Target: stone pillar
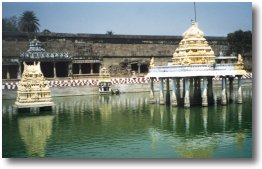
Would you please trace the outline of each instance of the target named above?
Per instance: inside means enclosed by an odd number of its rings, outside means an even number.
[[[221,103],[222,105],[226,105],[227,104],[226,93],[226,77],[223,76],[222,79],[222,88],[221,99]]]
[[[166,78],[166,98],[165,103],[168,105],[170,105],[170,93],[169,82],[169,78]]]
[[[207,93],[208,97],[208,104],[214,104],[214,100],[213,89],[213,77],[208,77],[207,81],[208,79],[208,90],[207,88],[208,95]]]
[[[174,78],[172,78],[172,104],[171,102],[172,106],[177,106],[176,90],[176,79]]]
[[[229,80],[229,102],[233,102],[234,98],[234,94],[233,83],[234,77],[230,77]]]
[[[241,81],[241,76],[238,76],[238,94],[237,103],[242,103],[242,91],[241,84],[242,86]]]
[[[141,70],[141,64],[140,63],[136,64],[138,65],[138,74],[140,74]]]
[[[21,62],[19,62],[17,75],[17,79],[21,79]]]
[[[73,73],[72,72],[72,62],[69,62],[68,65],[68,77],[71,77]]]
[[[90,74],[93,74],[93,63],[90,63],[90,69],[91,67],[90,71]]]
[[[164,95],[164,85],[163,78],[160,78],[160,104],[165,104]]]
[[[189,79],[188,78],[184,78],[184,87],[185,85],[184,93],[185,91],[184,100],[184,107],[190,107],[190,102],[189,93],[190,95],[189,90]]]
[[[185,86],[186,82],[185,81],[185,76],[183,79],[183,95],[182,93],[183,97],[182,95],[183,99],[185,96]]]
[[[207,77],[204,77],[203,80],[203,84],[202,99],[202,106],[208,106],[207,91]]]
[[[53,68],[54,78],[56,78],[57,77],[56,72],[56,62],[53,63]]]
[[[149,103],[155,103],[154,92],[154,85],[153,80],[155,79],[151,78],[150,79],[150,98]]]
[[[180,91],[180,78],[176,78],[177,90],[177,94],[176,92],[177,96],[177,99],[180,99],[181,98]]]
[[[9,66],[7,64],[6,69],[7,70],[6,77],[7,79],[11,79],[10,78]]]
[[[82,74],[82,70],[81,63],[79,63],[79,74]]]
[[[194,87],[193,82],[193,78],[192,76],[189,80],[190,84],[190,99],[193,100],[193,96],[194,92],[193,89]]]

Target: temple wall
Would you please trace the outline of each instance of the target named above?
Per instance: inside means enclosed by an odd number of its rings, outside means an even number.
[[[134,57],[152,57],[150,56],[161,57],[172,56],[180,41],[182,37],[178,36],[153,36],[117,35],[113,35],[109,37],[106,35],[93,35],[85,34],[81,36],[77,34],[65,34],[53,33],[49,36],[41,34],[36,37],[43,43],[43,47],[49,52],[53,52],[68,51],[72,57],[82,56],[85,57],[99,56],[104,57],[112,57],[110,58],[121,57],[127,58]],[[7,34],[3,31],[3,38],[2,42],[3,46],[3,57],[14,56],[19,56],[21,52],[27,51],[28,47],[29,41],[27,36],[23,34]],[[226,50],[227,46],[226,37],[207,37],[208,42],[212,47],[217,56],[220,50]]]
[[[163,65],[167,65],[168,61],[171,61],[173,54],[181,39],[181,36],[157,36],[123,35],[111,35],[79,34],[64,34],[60,33],[42,34],[41,33],[37,35],[37,39],[41,41],[44,49],[48,52],[68,52],[69,57],[71,57],[73,62],[76,60],[86,60],[92,62],[93,60],[109,69],[111,76],[129,76],[134,69],[138,74],[139,66],[142,65],[140,75],[143,76],[143,74],[148,68],[151,57],[154,57],[155,66]],[[9,33],[3,32],[2,51],[3,65],[16,65],[18,70],[18,59],[21,53],[27,51],[29,47],[29,39],[27,34],[19,33]],[[227,51],[227,43],[225,37],[207,37],[207,39],[214,51],[215,55],[219,55],[219,51]],[[3,70],[3,77],[7,76],[6,72],[10,70],[10,66],[7,70]],[[46,61],[52,62],[52,59]],[[147,66],[147,68],[143,68],[143,66]],[[16,77],[12,78],[16,80]],[[57,67],[63,69],[65,68]],[[12,76],[10,76],[11,80]]]

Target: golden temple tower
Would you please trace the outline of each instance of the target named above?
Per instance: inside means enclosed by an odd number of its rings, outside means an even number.
[[[215,63],[215,56],[213,51],[204,37],[204,33],[198,27],[198,23],[194,21],[192,21],[192,23],[191,27],[186,30],[183,34],[183,38],[180,42],[178,47],[173,55],[172,62],[173,60],[173,65],[181,65],[202,64],[211,64]]]
[[[17,93],[17,98],[15,104],[16,108],[30,108],[34,107],[38,108],[42,107],[53,106],[54,104],[51,97],[51,92],[49,88],[48,83],[45,79],[41,70],[40,66],[40,62],[36,63],[35,64],[35,61],[33,65],[27,65],[24,61],[24,69],[21,80],[19,83]]]

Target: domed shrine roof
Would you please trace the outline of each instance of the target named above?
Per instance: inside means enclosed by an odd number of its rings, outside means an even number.
[[[180,42],[178,47],[173,55],[173,65],[180,65],[201,64],[211,64],[215,63],[215,58],[214,53],[212,49],[208,44],[208,43],[204,37],[204,35],[203,31],[198,28],[198,23],[193,21],[192,20],[192,24],[183,34],[183,38]]]

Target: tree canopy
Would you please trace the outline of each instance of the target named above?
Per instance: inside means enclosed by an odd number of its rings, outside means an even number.
[[[112,30],[110,31],[108,31],[107,30],[106,35],[113,35],[114,33]]]
[[[9,31],[16,32],[20,31],[18,29],[18,20],[16,16],[13,16],[9,18],[2,18],[2,30],[5,31]]]
[[[25,32],[31,33],[38,32],[39,30],[39,25],[40,27],[39,20],[40,19],[38,19],[33,11],[24,11],[19,20],[19,25],[20,31]]]
[[[229,44],[229,53],[234,53],[243,55],[245,57],[249,56],[252,57],[252,32],[250,31],[245,31],[239,30],[232,33],[229,33],[227,36],[227,40]]]

